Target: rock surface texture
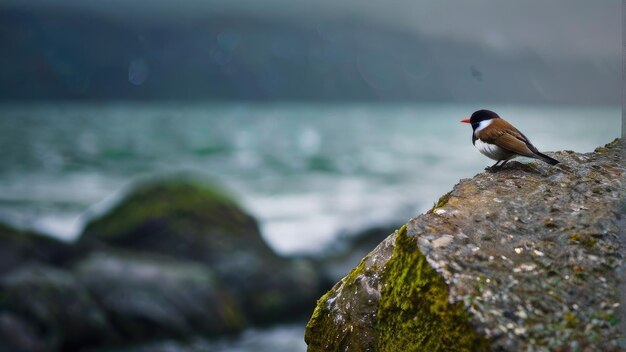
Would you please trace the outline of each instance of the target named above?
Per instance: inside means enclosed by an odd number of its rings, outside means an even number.
[[[621,225],[626,214],[626,169],[623,142],[616,141],[591,153],[583,154],[566,151],[551,154],[562,163],[554,167],[536,161],[526,164],[512,162],[498,172],[486,172],[460,182],[427,213],[416,217],[381,243],[350,273],[321,298],[307,328],[305,339],[311,351],[567,351],[622,350],[626,348],[620,331],[620,291],[626,231]]]

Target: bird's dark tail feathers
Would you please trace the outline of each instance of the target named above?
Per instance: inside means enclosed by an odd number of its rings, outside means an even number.
[[[544,154],[539,152],[535,153],[536,158],[541,160],[551,165],[555,165],[559,163],[559,161]]]

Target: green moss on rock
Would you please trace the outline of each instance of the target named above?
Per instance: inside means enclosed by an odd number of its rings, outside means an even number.
[[[374,351],[377,336],[375,329],[378,320],[377,309],[380,296],[381,277],[380,273],[393,252],[393,244],[397,234],[393,234],[378,245],[377,249],[365,257],[355,269],[337,284],[319,300],[313,316],[307,326],[305,337],[310,352],[353,351],[357,352]]]
[[[361,334],[357,327],[357,334],[354,334],[354,324],[349,324],[350,328],[349,332],[341,326],[346,321],[331,311],[333,307],[334,297],[338,294],[344,283],[350,286],[365,270],[365,261],[363,260],[346,278],[336,285],[318,300],[313,314],[307,325],[305,333],[305,340],[309,345],[308,352],[314,352],[339,351],[346,350],[358,352],[363,351],[363,341],[360,340]],[[352,291],[349,287],[346,291]]]
[[[597,240],[592,237],[591,235],[577,232],[572,234],[569,238],[571,244],[579,244],[583,246],[591,248],[592,247],[597,243]]]
[[[438,209],[446,205],[450,199],[452,195],[452,192],[449,192],[444,195],[440,197],[433,207],[429,212],[433,212]]]
[[[263,240],[255,220],[247,214],[230,198],[218,188],[192,180],[182,180],[163,180],[150,182],[136,187],[116,206],[103,216],[94,220],[88,224],[81,238],[82,243],[105,243],[122,247],[155,252],[187,260],[188,259],[217,264],[228,262],[233,252],[252,251],[257,256],[274,259],[275,255]]]
[[[130,230],[141,226],[151,219],[155,221],[166,218],[178,221],[171,226],[179,226],[184,230],[185,222],[195,217],[207,224],[234,229],[240,224],[248,225],[250,219],[240,211],[235,203],[224,191],[200,182],[189,180],[162,180],[143,184],[136,188],[117,206],[104,216],[90,223],[85,230],[85,235],[107,240],[113,240],[126,236]]]
[[[604,146],[599,147],[594,150],[595,152],[600,154],[607,155],[611,152],[612,149],[614,149],[620,145],[618,144],[622,141],[621,140],[620,138],[616,138],[611,142],[608,143]]]
[[[469,317],[461,303],[450,304],[448,287],[441,276],[427,263],[426,258],[419,250],[416,238],[407,235],[405,226],[397,234],[395,253],[389,261],[383,274],[383,286],[378,310],[377,339],[377,351],[484,351],[488,350],[487,339],[477,334],[469,322]]]
[[[416,238],[409,236],[405,225],[388,238],[374,251],[364,258],[354,270],[320,299],[307,327],[305,337],[309,352],[356,351],[481,351],[487,349],[487,340],[475,332],[461,303],[455,304],[448,303],[448,286],[437,272],[431,268],[417,246]]]

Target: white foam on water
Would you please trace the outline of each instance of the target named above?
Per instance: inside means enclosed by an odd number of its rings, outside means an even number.
[[[63,241],[70,242],[76,240],[79,236],[85,224],[81,216],[77,216],[74,214],[46,214],[37,219],[32,225],[32,228],[40,233],[49,234]]]
[[[422,202],[417,195],[423,191],[423,187],[411,187],[407,189],[392,185],[376,184],[360,179],[344,179],[337,181],[336,185],[321,189],[316,193],[263,196],[244,198],[244,203],[249,210],[259,218],[264,237],[275,250],[282,254],[305,253],[314,253],[326,249],[340,234],[349,234],[379,226],[399,225],[407,221],[411,215],[415,215]]]

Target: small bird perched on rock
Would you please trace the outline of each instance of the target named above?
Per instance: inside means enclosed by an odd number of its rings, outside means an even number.
[[[464,123],[470,123],[473,129],[472,138],[472,143],[481,153],[490,158],[497,161],[491,168],[498,167],[499,163],[504,162],[500,165],[500,168],[510,160],[518,156],[523,156],[541,160],[551,165],[555,165],[560,162],[540,152],[531,143],[527,137],[493,111],[487,110],[478,110],[472,114],[470,118],[460,121]]]

